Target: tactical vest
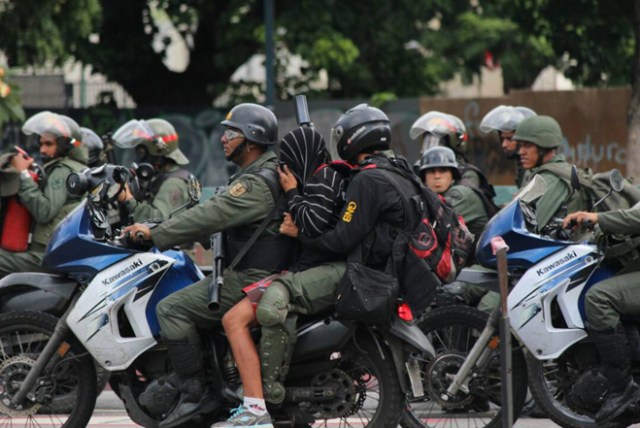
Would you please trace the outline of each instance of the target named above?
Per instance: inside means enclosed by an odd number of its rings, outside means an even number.
[[[68,194],[66,201],[62,208],[52,220],[46,223],[36,223],[33,233],[32,243],[46,246],[48,243],[53,232],[61,220],[69,214],[77,205],[81,201],[82,197],[74,197]],[[50,167],[49,172],[56,168],[63,167],[68,169],[70,173],[79,172],[87,168],[88,167],[84,164],[66,157],[61,159]],[[47,176],[40,182],[39,189],[44,189],[47,184]],[[60,190],[66,192],[66,188],[64,187]]]
[[[158,192],[163,183],[167,180],[171,178],[181,178],[186,184],[191,176],[191,174],[189,171],[183,168],[179,168],[175,170],[170,172],[157,174],[156,176],[152,178],[146,191],[144,197],[145,201],[153,199]]]
[[[280,272],[290,267],[295,259],[297,251],[297,244],[296,240],[279,233],[279,226],[282,221],[284,212],[286,208],[286,201],[275,170],[270,168],[262,168],[248,173],[256,176],[263,180],[267,185],[275,202],[275,212],[269,224],[235,267],[234,270],[257,269],[273,273]],[[232,262],[259,226],[255,225],[245,225],[226,230],[226,253],[225,262],[227,266]]]

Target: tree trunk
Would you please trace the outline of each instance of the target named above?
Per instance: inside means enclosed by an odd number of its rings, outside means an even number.
[[[633,66],[632,85],[631,97],[628,109],[628,130],[627,153],[627,175],[634,178],[634,182],[638,183],[640,180],[640,87],[640,0],[634,0],[633,15],[633,27],[635,39],[635,49]]]

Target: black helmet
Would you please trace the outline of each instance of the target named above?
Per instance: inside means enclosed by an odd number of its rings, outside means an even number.
[[[389,148],[391,139],[391,130],[388,117],[380,109],[364,104],[358,104],[339,117],[331,132],[332,147],[336,147],[339,155],[342,159],[350,160],[360,153],[376,150],[386,150]]]
[[[249,103],[243,103],[232,108],[227,115],[225,120],[221,122],[222,125],[238,129],[242,132],[246,140],[250,142],[262,145],[272,145],[276,143],[278,138],[278,126],[276,116],[268,109],[260,105]]]
[[[454,151],[448,147],[441,146],[437,146],[424,151],[419,169],[419,174],[423,178],[427,170],[435,168],[449,168],[451,169],[454,181],[460,179],[461,175]]]
[[[101,157],[104,146],[102,140],[95,132],[90,129],[85,127],[80,128],[81,139],[82,143],[87,147],[89,157],[87,165],[91,167],[99,166],[99,164],[104,163]]]

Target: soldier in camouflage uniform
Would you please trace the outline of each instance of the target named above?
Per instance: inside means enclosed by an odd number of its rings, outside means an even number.
[[[520,106],[515,107],[511,106],[501,105],[492,110],[484,116],[479,127],[482,132],[487,133],[496,130],[501,143],[501,147],[507,159],[514,161],[516,165],[515,172],[515,182],[517,187],[521,188],[523,183],[526,181],[525,176],[526,171],[522,166],[519,154],[519,144],[513,139],[517,125],[523,120],[529,117],[536,116],[534,111],[526,107]]]
[[[127,185],[124,191],[119,195],[118,200],[124,208],[127,216],[135,222],[139,222],[151,219],[167,219],[171,213],[176,212],[181,207],[186,207],[190,200],[187,185],[191,174],[185,167],[189,161],[179,148],[179,138],[173,126],[165,120],[156,118],[147,120],[133,120],[126,123],[114,133],[113,139],[120,148],[136,148],[136,159],[139,190],[135,196],[136,190]]]
[[[81,201],[81,197],[74,197],[67,194],[66,185],[67,176],[85,169],[88,157],[86,147],[82,145],[78,124],[69,117],[45,111],[37,114],[27,120],[21,129],[28,135],[35,134],[39,137],[40,153],[43,161],[44,177],[37,183],[33,180],[29,170],[34,161],[32,158],[17,154],[13,156],[10,163],[13,168],[20,173],[20,186],[17,194],[22,204],[29,210],[35,224],[32,230],[32,237],[27,252],[13,252],[0,249],[0,277],[16,272],[40,271],[45,249],[54,230],[60,221]]]
[[[447,147],[439,146],[428,149],[424,152],[419,170],[419,175],[424,183],[434,192],[443,196],[453,207],[456,213],[463,218],[470,232],[474,234],[476,241],[490,217],[479,194],[471,188],[457,183],[462,177],[453,151]]]
[[[518,125],[513,139],[519,143],[519,150],[520,160],[524,169],[529,171],[529,181],[536,175],[541,175],[546,184],[546,192],[536,203],[537,232],[544,233],[545,226],[554,218],[563,218],[569,213],[587,209],[587,200],[582,191],[572,192],[571,181],[571,164],[567,163],[564,155],[557,153],[558,148],[562,142],[562,131],[556,120],[548,116],[534,116],[523,120]]]
[[[276,154],[268,150],[277,140],[277,119],[270,110],[255,104],[240,104],[232,109],[222,123],[227,128],[221,138],[226,158],[240,167],[240,171],[232,177],[225,191],[206,202],[178,214],[152,229],[142,224],[135,224],[124,229],[124,233],[136,234],[140,232],[160,249],[166,249],[178,244],[194,241],[208,241],[211,234],[225,230],[227,245],[227,263],[232,260],[267,216],[278,207],[280,188],[278,183]],[[198,413],[209,411],[215,404],[204,385],[203,355],[196,327],[210,328],[219,323],[225,312],[244,297],[242,288],[288,267],[293,259],[294,240],[278,233],[283,218],[281,211],[277,212],[234,270],[224,269],[224,285],[220,291],[220,310],[216,312],[208,310],[210,276],[164,299],[158,304],[157,311],[161,332],[175,371],[181,379],[179,387],[182,395],[175,411],[161,423],[160,427],[172,427],[185,422]]]

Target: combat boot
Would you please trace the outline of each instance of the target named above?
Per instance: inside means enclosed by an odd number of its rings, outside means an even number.
[[[640,388],[628,371],[630,366],[630,352],[625,334],[621,329],[598,332],[590,332],[604,366],[602,371],[608,382],[608,391],[604,402],[595,416],[596,423],[602,423],[618,416],[631,404],[640,399]]]
[[[159,428],[168,428],[177,426],[188,421],[197,415],[212,411],[218,404],[206,386],[204,372],[203,359],[199,341],[190,341],[186,339],[174,340],[164,339],[175,372],[178,376],[179,382],[180,397],[172,412],[159,424]]]

